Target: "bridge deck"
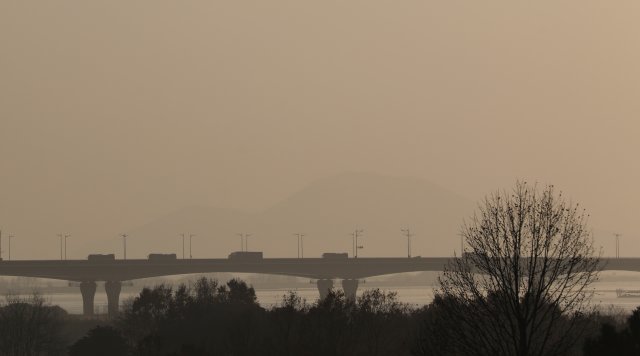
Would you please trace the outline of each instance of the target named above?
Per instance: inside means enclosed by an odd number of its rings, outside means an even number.
[[[311,278],[341,278],[348,279],[369,277],[379,275],[417,271],[441,271],[450,258],[433,257],[435,258],[365,258],[333,259],[311,258],[274,258],[251,260],[207,259],[148,260],[144,259],[101,261],[75,260],[59,260],[5,261],[0,262],[0,275],[48,278],[75,281],[92,280],[96,281],[119,280],[128,280],[161,276],[199,273],[222,272],[257,273],[287,275]]]
[[[48,278],[75,281],[117,281],[173,275],[220,272],[255,273],[286,275],[318,279],[356,279],[388,274],[421,271],[441,271],[453,259],[448,257],[416,258],[365,258],[333,259],[311,258],[272,258],[253,260],[204,259],[151,260],[141,259],[102,261],[74,260],[40,260],[0,261],[0,275]],[[614,270],[640,271],[640,258],[621,258],[617,259],[603,259],[603,269]]]

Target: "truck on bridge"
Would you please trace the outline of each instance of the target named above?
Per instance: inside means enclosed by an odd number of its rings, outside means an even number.
[[[262,260],[263,258],[263,252],[257,252],[239,251],[235,251],[237,252],[232,252],[228,257],[229,260],[250,260],[248,261],[257,260]]]
[[[87,259],[90,261],[115,261],[115,255],[113,254],[90,254]]]
[[[333,259],[331,260],[347,259],[348,257],[348,253],[344,252],[346,253],[323,253],[322,256],[323,259]]]
[[[173,261],[177,260],[177,255],[174,253],[170,254],[152,253],[148,255],[148,260],[151,261]]]

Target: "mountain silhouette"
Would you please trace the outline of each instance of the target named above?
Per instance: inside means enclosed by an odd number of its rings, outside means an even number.
[[[463,219],[473,211],[474,204],[463,197],[423,179],[385,176],[368,173],[346,173],[318,180],[267,209],[256,213],[251,213],[201,206],[187,207],[130,230],[128,256],[140,258],[151,252],[176,253],[182,257],[182,240],[179,233],[193,233],[193,258],[216,257],[226,257],[229,253],[240,249],[240,238],[236,233],[250,233],[248,244],[249,250],[262,251],[266,257],[297,257],[297,239],[293,233],[304,233],[304,257],[318,257],[324,252],[347,252],[352,256],[352,241],[351,232],[356,228],[364,230],[360,245],[365,247],[358,252],[360,257],[375,256],[401,257],[407,255],[406,237],[402,236],[401,229],[408,228],[416,235],[412,237],[412,254],[426,256],[448,256],[460,249],[458,232]],[[185,243],[185,257],[189,256],[187,239]]]

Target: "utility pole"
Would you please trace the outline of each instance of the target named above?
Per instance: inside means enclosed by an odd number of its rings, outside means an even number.
[[[9,235],[8,236],[8,259],[10,262],[11,258],[11,241],[12,237],[16,237],[12,234],[11,234]]]
[[[358,256],[358,249],[362,249],[364,247],[359,245],[358,244],[358,237],[361,237],[363,230],[361,229],[356,229],[352,234],[353,242],[352,240],[353,246],[353,254],[354,258],[357,258]]]
[[[71,236],[70,234],[65,234],[64,237],[64,260],[67,260],[67,238]]]
[[[407,252],[408,258],[411,258],[411,236],[414,236],[410,233],[410,229],[406,228],[408,229],[403,229],[401,230],[405,235],[407,238]]]
[[[0,228],[0,260],[2,260],[2,231]]]
[[[303,247],[303,237],[306,235],[302,233],[296,233],[293,235],[297,236],[298,248],[298,258],[304,258]]]
[[[123,239],[124,255],[124,260],[128,259],[127,258],[126,251],[126,240],[128,236],[127,234],[121,234],[121,236]]]
[[[620,238],[621,234],[617,233],[612,234],[615,236],[615,256],[617,260],[620,256],[619,251],[620,253]]]
[[[192,237],[197,236],[194,234],[189,234],[189,251],[190,259],[192,259]]]

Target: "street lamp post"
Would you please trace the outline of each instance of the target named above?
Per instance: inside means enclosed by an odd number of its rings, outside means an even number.
[[[192,259],[192,237],[197,236],[194,234],[189,234],[189,251],[190,259]]]
[[[236,235],[240,236],[241,240],[241,251],[248,251],[248,237],[252,235],[251,234],[245,233],[239,233]]]
[[[182,233],[178,235],[182,237],[182,259],[186,258],[185,257],[185,233]]]
[[[64,237],[64,260],[67,260],[67,238],[71,236],[70,234],[65,234]]]
[[[357,229],[352,233],[353,243],[353,254],[354,258],[357,258],[358,256],[358,249],[362,249],[364,246],[359,245],[358,242],[358,237],[361,237],[363,230],[361,229]]]
[[[56,235],[60,238],[60,260],[63,260],[63,241],[64,235],[61,233]]]
[[[8,236],[8,259],[10,262],[11,258],[11,241],[12,237],[16,237],[12,234],[11,234],[9,235]]]
[[[127,258],[126,249],[126,240],[128,236],[127,234],[121,234],[121,236],[123,239],[123,252],[124,260],[128,259]]]
[[[410,229],[406,228],[408,229],[402,229],[401,231],[405,233],[405,235],[407,238],[407,252],[408,258],[411,258],[411,238],[412,234],[410,233]]]
[[[305,234],[300,233],[296,233],[293,235],[297,236],[298,250],[298,258],[304,258],[303,240],[303,236],[304,238]]]

